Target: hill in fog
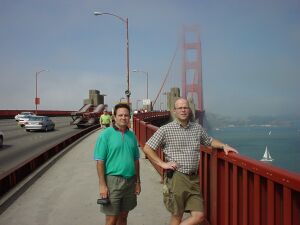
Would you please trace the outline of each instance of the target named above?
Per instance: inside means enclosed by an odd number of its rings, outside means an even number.
[[[223,116],[218,114],[207,112],[206,112],[204,122],[206,128],[208,129],[212,129],[225,127],[232,126],[284,126],[288,126],[299,127],[300,129],[300,115],[292,115],[270,116],[250,116],[246,118],[234,118],[227,116]]]

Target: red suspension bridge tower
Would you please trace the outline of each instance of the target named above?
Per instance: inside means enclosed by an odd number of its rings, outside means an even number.
[[[192,101],[195,105],[195,117],[197,121],[201,124],[203,124],[204,111],[203,104],[202,74],[202,63],[201,48],[200,35],[198,30],[196,26],[188,26],[190,27],[184,26],[182,34],[182,66],[182,96]]]

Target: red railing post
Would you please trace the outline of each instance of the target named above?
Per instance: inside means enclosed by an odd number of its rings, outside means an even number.
[[[218,205],[218,166],[217,149],[212,149],[212,153],[210,156],[210,162],[209,166],[210,166],[209,174],[210,186],[209,184],[210,192],[210,217],[210,224],[213,225],[218,225],[218,211],[217,213]],[[208,205],[208,200],[207,203]]]
[[[292,197],[291,190],[289,188],[285,187],[283,187],[283,219],[284,217],[283,224],[286,225],[292,225]]]
[[[242,176],[243,176],[242,181],[242,196],[243,200],[242,205],[242,225],[248,225],[248,203],[249,205],[248,196],[248,171],[245,169],[243,169]]]
[[[232,225],[238,225],[238,215],[239,217],[238,208],[238,198],[239,194],[238,185],[238,169],[236,165],[233,165],[232,172],[232,216],[231,214],[232,220]]]
[[[268,210],[267,215],[267,225],[274,225],[274,196],[275,198],[274,191],[274,182],[273,182],[269,180],[267,182],[267,206]]]

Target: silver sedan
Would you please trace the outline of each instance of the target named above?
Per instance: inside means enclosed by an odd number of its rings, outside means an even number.
[[[31,117],[25,124],[25,128],[27,132],[34,130],[41,130],[46,131],[46,132],[50,130],[54,130],[55,126],[55,123],[47,116],[33,116],[35,117]]]
[[[27,116],[22,116],[24,117],[19,118],[18,123],[19,126],[24,127],[27,122],[30,118],[35,117],[31,115],[25,115]]]
[[[32,112],[21,112],[21,113],[16,115],[15,118],[16,121],[18,121],[25,116],[34,116],[36,115]]]

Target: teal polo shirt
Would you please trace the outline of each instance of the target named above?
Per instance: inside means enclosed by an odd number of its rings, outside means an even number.
[[[123,133],[115,127],[109,127],[102,131],[97,140],[94,149],[94,160],[100,160],[105,162],[105,175],[120,176],[127,178],[129,178],[135,175],[135,161],[139,159],[139,150],[136,138],[133,132],[128,129]]]

